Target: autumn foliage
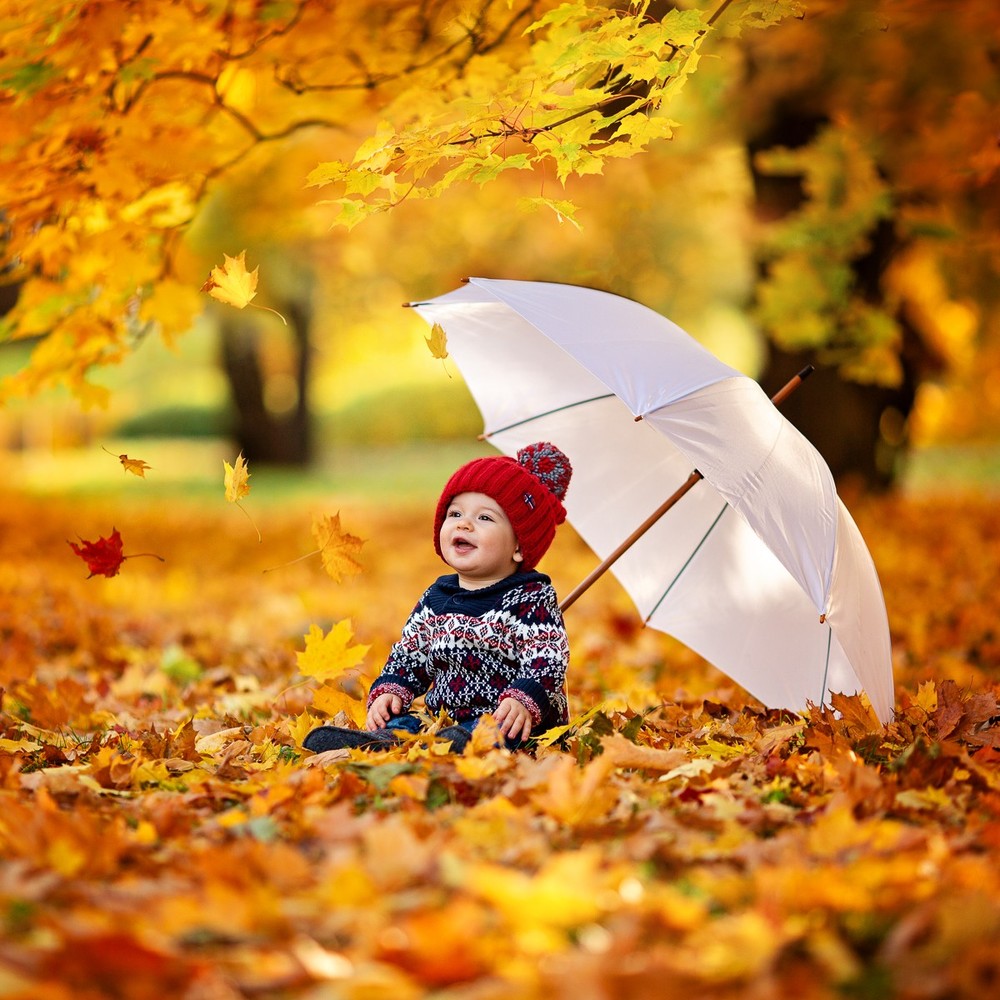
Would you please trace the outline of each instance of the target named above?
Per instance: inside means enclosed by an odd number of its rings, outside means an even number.
[[[994,996],[1000,977],[1000,750],[996,565],[1000,521],[991,502],[886,499],[853,505],[882,576],[891,621],[898,690],[896,719],[880,730],[862,698],[844,697],[800,715],[764,709],[663,634],[641,629],[627,600],[606,580],[566,615],[571,639],[571,727],[533,756],[495,749],[485,730],[459,758],[431,738],[380,754],[352,750],[317,758],[300,749],[304,733],[321,719],[361,720],[364,694],[420,587],[436,571],[424,511],[344,510],[336,530],[369,538],[357,556],[365,571],[336,582],[317,557],[271,568],[310,546],[310,511],[259,509],[263,541],[247,545],[247,526],[220,497],[216,508],[53,501],[7,495],[0,510],[0,921],[0,996],[25,1000],[437,997],[460,998],[774,997],[979,998]],[[85,579],[65,542],[66,522],[86,533],[113,514],[137,546],[168,554],[167,563],[136,559],[113,578]],[[548,562],[563,593],[593,562],[569,532],[558,539]]]
[[[676,123],[664,113],[721,32],[769,26],[799,8],[790,0],[709,3],[701,9],[648,12],[648,0],[634,5],[528,0],[331,2],[327,0],[221,3],[86,0],[70,6],[45,0],[4,0],[0,12],[4,43],[0,50],[0,206],[4,224],[0,247],[3,284],[20,286],[16,305],[0,326],[0,338],[38,338],[31,364],[0,387],[6,395],[28,394],[63,383],[87,404],[106,402],[106,392],[87,377],[92,366],[116,363],[154,330],[170,341],[188,329],[205,304],[186,268],[188,232],[209,200],[258,149],[285,156],[298,139],[324,137],[324,159],[303,169],[293,188],[310,184],[345,227],[404,201],[435,197],[454,183],[480,187],[509,172],[536,174],[530,203],[571,219],[574,207],[559,191],[567,177],[591,175],[671,134]],[[256,270],[232,274],[237,256],[212,271],[206,290],[245,306],[255,294]]]

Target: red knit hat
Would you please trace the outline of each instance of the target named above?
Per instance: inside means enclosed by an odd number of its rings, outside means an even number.
[[[549,442],[537,442],[518,451],[517,459],[503,456],[476,459],[459,468],[448,481],[437,505],[434,527],[435,551],[443,558],[440,543],[440,532],[448,507],[455,496],[465,492],[478,492],[489,496],[499,504],[510,521],[523,558],[522,568],[527,571],[535,568],[553,540],[556,527],[565,521],[566,513],[562,502],[570,481],[572,468],[565,454]]]

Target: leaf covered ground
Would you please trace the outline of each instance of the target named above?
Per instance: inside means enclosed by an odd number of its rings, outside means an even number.
[[[364,690],[421,589],[438,572],[426,510],[340,511],[345,529],[363,537],[362,573],[337,583],[309,553],[312,510],[254,511],[263,542],[230,505],[187,507],[175,501],[139,506],[3,495],[0,520],[0,999],[15,1000],[307,1000],[713,998],[981,998],[1000,995],[1000,727],[988,724],[1000,711],[1000,514],[991,500],[885,498],[851,505],[879,568],[890,616],[897,683],[897,718],[883,731],[857,697],[800,715],[766,710],[669,638],[641,628],[617,586],[605,580],[570,610],[572,724],[563,741],[529,756],[493,749],[484,734],[459,758],[433,739],[386,752],[312,756],[299,745],[312,724],[339,713],[356,720]],[[91,577],[66,543],[110,534],[116,527],[128,552],[155,552],[165,560],[128,560],[115,578]],[[562,593],[587,574],[594,560],[566,533],[547,561]]]

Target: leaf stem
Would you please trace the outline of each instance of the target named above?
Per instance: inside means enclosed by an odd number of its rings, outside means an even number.
[[[287,321],[283,315],[275,309],[253,303],[247,303],[250,307],[269,312],[277,316],[286,327],[288,325]]]
[[[234,504],[244,513],[254,528],[257,534],[259,543],[262,543],[262,537],[260,531],[251,515],[242,505],[237,499]]]
[[[304,560],[320,554],[323,549],[317,549],[309,553],[279,565],[265,569],[261,572],[266,573],[295,564]]]

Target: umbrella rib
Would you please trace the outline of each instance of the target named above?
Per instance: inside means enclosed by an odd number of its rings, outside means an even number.
[[[832,639],[832,628],[827,622],[828,630],[828,634],[826,656],[820,701],[821,709],[825,702],[825,697],[827,690],[827,683],[829,670]]]
[[[645,619],[645,623],[649,622],[669,594],[673,587],[686,570],[717,525],[729,506],[725,503],[702,537],[668,585],[650,612]]]
[[[614,392],[577,401],[540,413],[533,415],[503,427],[483,433],[482,438],[488,438],[496,434],[502,433],[529,423],[572,408],[614,397]]]

